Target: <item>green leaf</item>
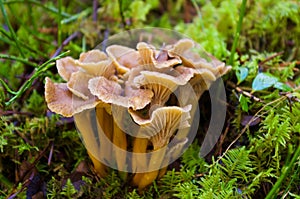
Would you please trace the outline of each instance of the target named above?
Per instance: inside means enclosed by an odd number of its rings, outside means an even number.
[[[277,82],[274,84],[274,88],[276,88],[286,92],[291,91],[292,91],[292,88],[288,86],[288,85],[281,82]]]
[[[258,90],[262,90],[270,87],[277,83],[279,81],[277,77],[275,77],[269,73],[259,73],[255,78],[253,81],[252,85],[252,89],[258,91]]]
[[[243,80],[244,81],[248,75],[248,68],[244,67],[239,67],[236,71],[236,73],[235,73],[238,80],[238,83],[236,84],[240,84]]]
[[[243,111],[248,112],[248,103],[250,102],[249,98],[245,97],[244,95],[240,95],[239,100],[241,107]]]

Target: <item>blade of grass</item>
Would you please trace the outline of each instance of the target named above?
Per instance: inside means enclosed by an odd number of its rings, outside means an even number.
[[[18,39],[19,43],[23,48],[24,49],[28,50],[28,52],[32,52],[33,54],[31,55],[36,55],[36,54],[45,58],[48,58],[48,55],[40,51],[33,48],[27,44],[23,42]],[[5,38],[0,36],[0,40],[10,45],[16,46],[15,45],[15,43],[11,41],[11,38],[9,34],[2,28],[0,28],[0,33],[2,33],[5,37],[9,38],[7,39]]]
[[[5,102],[5,105],[8,106],[12,103],[18,98],[31,86],[32,82],[44,72],[54,65],[56,63],[52,63],[55,61],[63,57],[70,52],[68,51],[63,53],[62,53],[56,57],[50,59],[41,65],[37,68],[36,67],[36,72],[26,81],[16,93],[17,94],[13,97],[7,102]]]
[[[14,91],[9,88],[9,87],[4,80],[0,79],[0,82],[7,91],[12,94],[15,95],[18,93]]]
[[[35,67],[35,68],[39,66],[38,65],[32,62],[28,61],[28,59],[18,57],[11,55],[4,54],[0,53],[0,58],[5,59],[17,61],[21,62],[27,65]]]
[[[202,30],[203,32],[205,28],[204,27],[202,16],[200,9],[195,0],[192,0],[193,5],[196,10],[198,16],[200,20]]]
[[[299,145],[292,158],[292,159],[287,165],[283,166],[281,175],[280,176],[277,181],[272,188],[268,194],[265,199],[277,198],[274,196],[279,190],[280,186],[287,176],[294,165],[295,161],[296,163],[297,158],[299,158],[300,154],[300,145]]]
[[[17,39],[16,33],[15,32],[12,26],[11,25],[10,21],[9,21],[7,13],[3,3],[2,0],[0,0],[0,6],[3,16],[4,20],[10,31],[15,43],[16,43],[16,46],[20,53],[23,58],[25,57],[25,55],[22,50]]]
[[[6,187],[11,188],[13,185],[14,184],[10,182],[4,175],[0,173],[0,182],[3,183]]]
[[[25,2],[39,6],[46,10],[55,14],[58,14],[59,12],[57,8],[50,6],[48,6],[44,4],[39,1],[32,0],[28,0]],[[5,1],[4,4],[9,4],[20,3],[24,3],[24,0],[11,0],[9,1]],[[71,15],[67,13],[63,12],[61,13],[63,17],[71,17]]]
[[[62,21],[61,23],[62,19],[62,0],[58,0],[58,12],[59,10],[57,20],[58,25],[57,40],[58,46],[61,46],[62,42]]]
[[[81,12],[71,16],[71,17],[64,19],[61,21],[61,24],[66,24],[76,20],[79,18],[81,18],[89,15],[92,11],[92,9],[90,8],[88,8],[86,9]]]
[[[29,19],[32,23],[34,31],[36,32],[37,30],[37,26],[36,21],[33,16],[33,12],[32,7],[30,4],[29,2],[28,4],[28,0],[25,0],[26,6],[27,4],[27,8],[29,15]]]
[[[229,60],[229,65],[233,65],[234,57],[238,42],[240,34],[242,28],[242,24],[245,13],[246,8],[246,4],[247,0],[243,0],[242,3],[239,16],[239,19],[235,35],[233,44],[231,50],[231,52]]]

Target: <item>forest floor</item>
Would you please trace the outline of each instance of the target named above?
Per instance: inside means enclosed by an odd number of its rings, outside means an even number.
[[[0,151],[0,198],[125,198],[129,199],[146,198],[300,198],[300,36],[300,2],[296,0],[263,0],[259,1],[233,0],[182,0],[178,1],[164,0],[160,1],[140,0],[96,1],[0,0]],[[209,107],[209,91],[204,93],[199,102],[201,117],[197,136],[194,141],[181,157],[169,166],[166,174],[142,191],[131,185],[130,180],[124,180],[118,171],[112,169],[106,177],[97,177],[92,163],[75,127],[73,118],[66,118],[51,112],[47,107],[44,94],[45,77],[57,82],[63,82],[55,67],[55,60],[68,56],[78,59],[80,53],[90,50],[111,36],[124,31],[143,27],[159,27],[175,31],[185,35],[197,42],[209,53],[232,67],[231,71],[222,77],[224,83],[227,101],[226,119],[220,137],[211,152],[205,157],[199,157],[203,135],[209,126],[211,111]]]

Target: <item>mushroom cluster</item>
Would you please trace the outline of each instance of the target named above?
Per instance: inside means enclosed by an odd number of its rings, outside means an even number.
[[[139,42],[135,49],[120,45],[112,45],[107,47],[105,52],[98,50],[92,50],[81,54],[78,60],[68,57],[57,60],[56,66],[59,74],[66,83],[54,83],[50,78],[46,78],[45,91],[46,102],[50,110],[66,117],[74,117],[79,130],[95,169],[98,175],[103,176],[107,175],[107,162],[113,162],[120,171],[129,171],[133,174],[132,183],[141,190],[158,178],[164,175],[170,159],[178,154],[187,142],[187,138],[197,103],[202,93],[219,77],[228,72],[231,68],[208,54],[209,60],[202,58],[197,51],[197,45],[190,39],[181,39],[174,44],[166,45],[159,50],[147,42]],[[93,118],[92,109],[95,113],[96,124],[91,122]],[[128,173],[124,172],[122,174],[125,179]],[[177,144],[169,145],[171,140]]]

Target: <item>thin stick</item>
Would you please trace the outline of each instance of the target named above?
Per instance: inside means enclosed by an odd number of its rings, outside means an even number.
[[[273,55],[268,57],[264,60],[259,63],[258,65],[261,66],[267,62],[273,59],[278,56],[282,55],[284,52],[283,51],[281,52],[276,53]]]
[[[97,16],[98,4],[98,0],[93,0],[93,13],[92,17],[94,22],[98,21],[97,20]]]
[[[52,56],[51,58],[53,58],[57,56],[62,50],[64,46],[65,46],[71,41],[78,36],[79,36],[79,32],[78,31],[72,34],[62,42],[61,46],[58,48]]]
[[[227,84],[233,88],[240,93],[250,98],[250,99],[254,99],[252,100],[259,102],[263,102],[263,100],[255,96],[248,92],[243,90],[239,87],[234,84],[233,82],[229,81],[227,81]]]

